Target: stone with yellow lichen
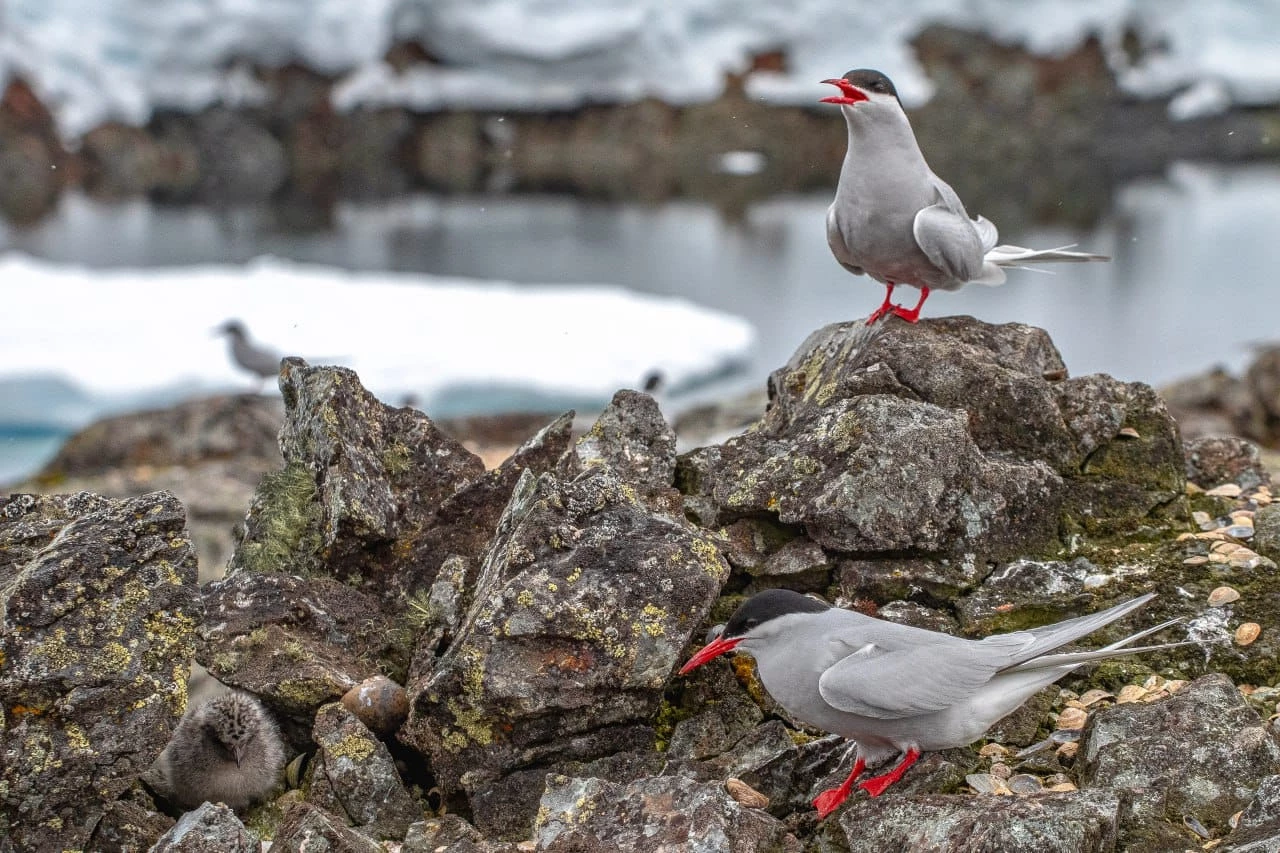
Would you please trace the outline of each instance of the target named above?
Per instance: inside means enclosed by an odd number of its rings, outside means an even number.
[[[0,502],[0,692],[5,724],[0,729],[0,751],[10,757],[0,767],[0,816],[18,850],[96,849],[95,825],[118,830],[117,822],[101,820],[160,752],[185,705],[186,679],[193,653],[197,613],[195,549],[185,535],[185,509],[170,493],[162,492],[117,501],[86,493],[55,496],[14,496]]]

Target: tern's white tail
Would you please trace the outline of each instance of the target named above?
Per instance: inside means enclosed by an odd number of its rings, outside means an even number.
[[[1020,268],[1042,273],[1049,271],[1036,269],[1026,265],[1040,263],[1067,262],[1110,261],[1108,256],[1084,252],[1070,251],[1074,244],[1041,251],[1012,245],[999,245],[988,250],[984,256],[984,263],[981,276],[970,280],[974,283],[992,286],[1003,284],[1005,280],[1004,268]]]

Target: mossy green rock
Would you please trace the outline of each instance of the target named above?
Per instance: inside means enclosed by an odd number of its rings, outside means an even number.
[[[50,496],[14,495],[0,501],[0,694],[3,704],[0,735],[0,838],[6,828],[14,848],[35,853],[85,847],[109,804],[123,795],[160,752],[184,709],[198,613],[195,550],[186,535],[184,508],[170,493],[157,493],[119,501],[87,493]]]

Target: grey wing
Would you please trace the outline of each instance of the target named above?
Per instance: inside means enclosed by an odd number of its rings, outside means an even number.
[[[933,645],[920,645],[892,651],[870,643],[835,663],[819,677],[819,692],[826,703],[841,711],[881,719],[896,719],[939,711],[967,698],[987,683],[1008,660],[1007,650],[996,648],[982,649],[978,643],[958,642]]]
[[[933,265],[955,281],[966,282],[979,277],[983,273],[984,251],[981,239],[973,221],[962,210],[958,213],[941,202],[921,209],[916,215],[913,222],[913,234],[917,245]]]
[[[852,273],[860,275],[864,274],[863,268],[854,261],[848,249],[842,232],[836,219],[835,202],[828,209],[826,220],[826,227],[828,244],[834,256],[841,266]]]

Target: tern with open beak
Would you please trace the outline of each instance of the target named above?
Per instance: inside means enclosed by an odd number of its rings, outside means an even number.
[[[887,772],[859,783],[874,798],[899,779],[923,752],[965,746],[981,738],[990,726],[1022,705],[1031,695],[1085,663],[1186,644],[1182,642],[1136,647],[1132,643],[1176,623],[1177,619],[1138,632],[1099,650],[1056,653],[1063,646],[1129,614],[1155,596],[1145,594],[1096,613],[1033,629],[971,640],[869,617],[785,589],[763,591],[742,603],[722,631],[679,670],[682,675],[729,651],[746,652],[755,659],[760,680],[770,695],[796,719],[856,742],[857,755],[853,770],[841,786],[822,792],[813,802],[822,819],[845,801],[865,767],[897,755],[899,761]]]
[[[997,244],[998,232],[994,224],[982,217],[970,218],[954,189],[933,173],[923,156],[892,82],[879,71],[860,69],[823,82],[837,87],[841,94],[820,99],[824,103],[839,105],[848,129],[848,145],[834,199],[826,218],[828,243],[837,261],[850,272],[867,275],[886,286],[885,302],[867,319],[868,326],[890,313],[915,323],[931,290],[956,290],[968,283],[999,285],[1005,281],[1004,268],[1047,262],[1108,261],[1108,257],[1061,248],[1038,250]],[[894,287],[907,285],[920,289],[919,302],[911,310],[892,303]]]

